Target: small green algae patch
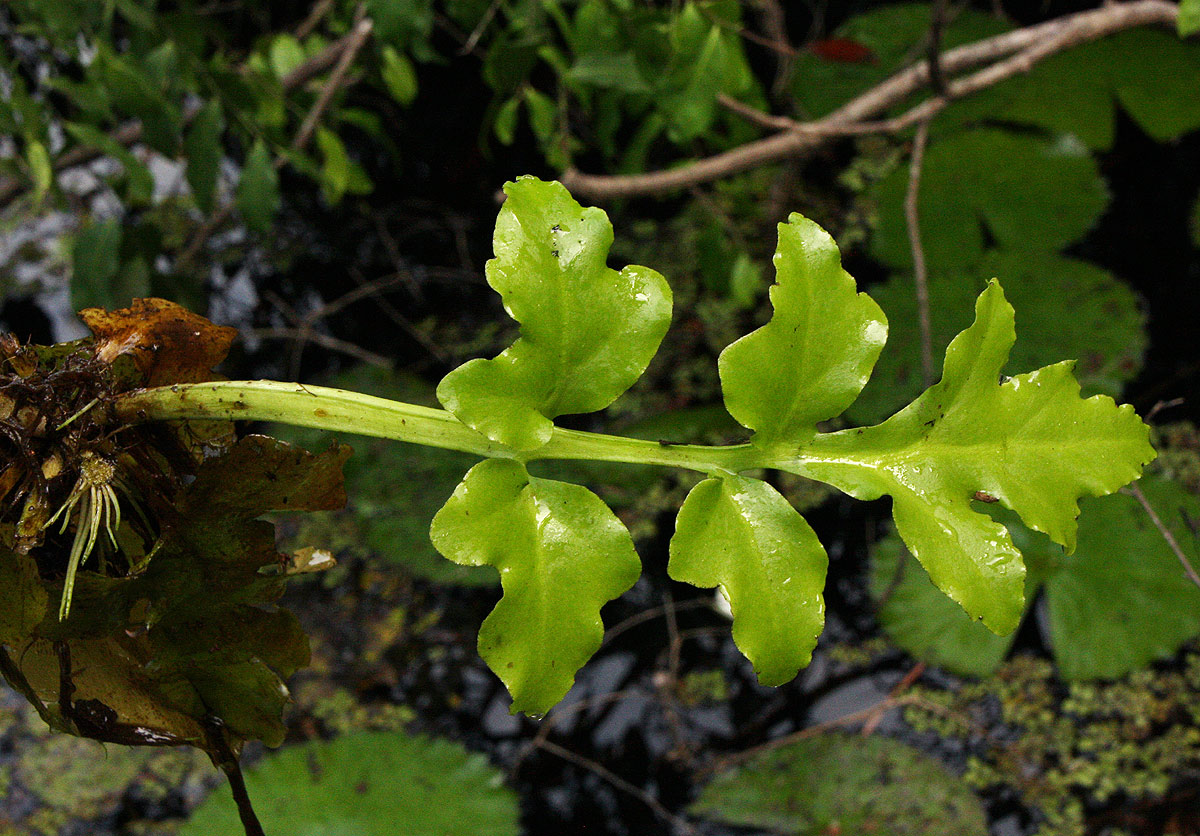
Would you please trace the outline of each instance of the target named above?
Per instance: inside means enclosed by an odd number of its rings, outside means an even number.
[[[1118,826],[1133,809],[1150,818],[1168,819],[1182,802],[1172,797],[1177,787],[1184,798],[1200,758],[1200,649],[1194,645],[1167,669],[1144,668],[1115,681],[1063,683],[1048,661],[1021,656],[1003,664],[992,677],[951,691],[917,688],[917,702],[906,709],[905,718],[916,730],[934,732],[944,739],[963,738],[975,748],[964,779],[980,791],[1000,786],[1014,788],[1028,805],[1041,813],[1041,821],[1033,836],[1075,836],[1112,830],[1098,828],[1100,822]],[[992,715],[998,702],[1000,716],[982,733],[975,719]]]
[[[0,762],[0,836],[66,836],[70,834],[99,834],[116,832],[116,822],[128,799],[137,798],[140,805],[170,804],[173,796],[181,799],[198,794],[216,775],[205,754],[192,748],[150,749],[117,746],[51,732],[39,718],[33,708],[7,689],[0,691]],[[124,824],[122,833],[167,833],[158,826],[137,831]]]

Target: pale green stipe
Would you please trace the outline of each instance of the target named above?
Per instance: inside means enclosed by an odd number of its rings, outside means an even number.
[[[970,508],[970,500],[981,491],[1017,512],[1027,525],[1071,549],[1074,544],[1079,496],[1108,494],[1137,477],[1143,464],[1154,458],[1146,427],[1129,406],[1117,407],[1108,396],[1081,399],[1068,362],[1000,382],[999,375],[1015,337],[1013,311],[994,280],[977,300],[975,324],[955,338],[947,350],[943,378],[909,406],[880,425],[819,436],[783,467],[829,483],[862,500],[891,495],[898,532],[937,586],[995,632],[1003,634],[1017,627],[1023,605],[1024,563],[1003,526]]]
[[[541,715],[561,700],[573,683],[575,674],[599,647],[603,636],[600,608],[629,589],[640,574],[640,563],[628,531],[600,499],[581,486],[530,477],[520,462],[492,459],[474,466],[433,521],[430,535],[436,548],[450,560],[465,565],[490,565],[499,569],[504,596],[481,626],[478,652],[513,694],[512,711]]]
[[[720,587],[730,603],[733,615],[733,635],[736,645],[753,664],[762,685],[782,685],[808,664],[824,622],[823,590],[828,560],[824,549],[805,519],[772,487],[761,480],[730,475],[705,480],[692,489],[679,512],[676,529],[670,544],[669,576],[675,580],[701,587]]]
[[[521,324],[521,338],[495,358],[472,360],[445,376],[436,392],[441,403],[464,423],[491,439],[519,451],[536,449],[551,439],[554,416],[592,412],[607,407],[642,375],[671,323],[671,290],[661,275],[649,268],[629,266],[619,273],[605,266],[614,231],[603,210],[580,207],[561,184],[524,177],[505,186],[506,201],[499,214],[493,240],[495,257],[486,264],[487,281],[502,296],[507,312]]]
[[[477,454],[482,457],[509,458],[520,461],[543,459],[606,461],[685,468],[705,473],[717,470],[739,471],[768,466],[763,453],[748,444],[721,446],[666,444],[648,440],[555,428],[548,443],[534,451],[515,451],[484,437],[446,411],[323,386],[261,380],[257,381],[216,381],[151,388],[123,394],[112,405],[116,418],[129,422],[164,420],[239,420],[281,423],[354,435],[376,437]]]
[[[817,423],[840,415],[864,388],[887,337],[886,317],[871,298],[857,291],[854,279],[842,268],[838,248],[826,231],[800,214],[791,214],[788,223],[779,225],[779,243],[774,259],[778,277],[769,294],[775,313],[767,324],[729,345],[719,357],[719,371],[726,408],[743,425],[756,431],[755,443],[784,442],[794,447],[814,437]]]

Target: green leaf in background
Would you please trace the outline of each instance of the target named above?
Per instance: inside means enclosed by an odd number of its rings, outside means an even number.
[[[282,78],[304,62],[306,56],[303,48],[297,39],[290,34],[282,33],[274,36],[271,40],[268,52],[270,66],[276,77]]]
[[[1134,479],[1155,454],[1148,442],[1148,429],[1129,406],[1118,407],[1105,395],[1082,400],[1068,361],[997,383],[1015,338],[1013,310],[994,280],[976,302],[976,322],[949,344],[942,380],[882,425],[817,436],[810,447],[824,457],[841,459],[797,467],[797,472],[829,483],[862,500],[891,495],[897,531],[938,587],[999,635],[1015,629],[1023,610],[1024,564],[1004,527],[970,507],[971,498],[982,491],[1016,511],[1027,525],[1074,549],[1078,496],[1108,494]]]
[[[567,81],[599,88],[610,89],[632,94],[649,93],[652,89],[640,72],[635,56],[630,52],[614,53],[593,53],[582,54],[572,66],[565,77]]]
[[[884,603],[878,612],[879,622],[890,639],[917,659],[961,675],[977,677],[987,676],[1006,658],[1016,636],[1016,631],[1000,636],[971,617],[932,583],[927,574],[906,550],[901,540],[893,534],[880,541],[872,549],[871,580],[872,594]],[[1032,589],[1027,574],[1025,586],[1025,601],[1032,601],[1036,587]]]
[[[558,116],[558,107],[551,98],[532,87],[526,87],[524,93],[524,99],[529,115],[530,124],[535,136],[542,142],[548,141],[554,133]]]
[[[110,299],[113,281],[116,277],[120,266],[120,252],[122,240],[122,226],[120,218],[112,217],[92,221],[81,229],[75,240],[73,251],[73,266],[71,282],[72,309],[77,310],[88,307],[103,307]]]
[[[823,734],[772,749],[740,767],[718,775],[689,808],[690,814],[728,824],[802,836],[822,836],[826,834],[887,834],[891,836],[986,836],[988,829],[982,804],[963,781],[948,772],[941,764],[910,746],[882,737]]]
[[[956,333],[970,325],[971,302],[991,278],[998,277],[1018,314],[1020,335],[1002,372],[1009,375],[1033,369],[1068,357],[1079,360],[1075,370],[1085,397],[1098,393],[1118,397],[1125,383],[1139,373],[1146,348],[1145,317],[1133,292],[1113,275],[1091,264],[1045,252],[990,251],[977,263],[961,269],[934,272],[927,279],[934,356],[942,352]],[[890,338],[877,363],[873,377],[846,415],[858,424],[872,424],[884,420],[919,394],[922,382],[919,330],[913,276],[899,273],[885,283],[872,288],[872,296],[887,315]]]
[[[331,130],[322,127],[317,129],[316,136],[317,145],[322,155],[322,163],[320,174],[323,197],[328,204],[333,205],[339,204],[350,184],[351,161],[339,136]]]
[[[1114,103],[1118,101],[1140,127],[1158,141],[1168,141],[1200,126],[1200,106],[1193,92],[1200,83],[1200,45],[1184,42],[1164,32],[1146,29],[1123,32],[1093,43],[1075,47],[1038,64],[1027,76],[1016,77],[984,95],[997,101],[994,117],[1071,133],[1095,150],[1110,149],[1114,130]]]
[[[1108,202],[1107,190],[1094,159],[1081,144],[1066,138],[1054,141],[992,129],[976,129],[933,141],[926,155],[919,198],[919,213],[923,247],[930,271],[960,268],[980,260],[988,237],[1000,248],[1023,252],[1056,251],[1082,236],[1096,221]],[[899,167],[869,191],[878,209],[878,226],[872,239],[872,255],[890,266],[911,269],[911,252],[904,215],[904,201],[908,183],[908,167]]]
[[[1076,553],[1061,559],[1059,571],[1049,577],[1046,584],[1050,637],[1062,675],[1072,679],[1121,676],[1154,660],[1172,655],[1182,643],[1200,633],[1200,590],[1186,577],[1178,560],[1135,497],[1122,494],[1085,503],[1087,526],[1081,528]],[[1200,501],[1173,483],[1145,478],[1138,483],[1195,568],[1200,566],[1200,548],[1187,520],[1200,519]]]
[[[1177,32],[1182,37],[1186,37],[1200,31],[1200,0],[1181,0],[1177,25]]]
[[[53,185],[54,177],[53,166],[48,152],[45,145],[40,140],[32,140],[27,143],[26,156],[34,186],[34,202],[40,204]]]
[[[411,61],[404,55],[391,46],[384,46],[382,50],[383,65],[381,71],[383,80],[390,94],[400,105],[408,106],[415,98],[418,91],[418,82],[416,72]]]
[[[927,2],[882,6],[851,18],[831,33],[831,37],[847,40],[864,48],[868,53],[860,60],[829,60],[816,49],[806,50],[797,55],[794,67],[792,90],[801,114],[810,117],[823,116],[907,66],[922,58],[931,20],[930,6]],[[1001,33],[1010,27],[989,14],[964,8],[953,16],[943,35],[943,50]]]
[[[639,577],[640,563],[627,530],[600,499],[582,486],[530,477],[519,462],[491,458],[472,468],[433,522],[430,536],[436,548],[451,561],[467,565],[493,565],[500,573],[504,596],[480,628],[479,653],[513,694],[512,711],[542,715],[561,700],[573,683],[575,674],[599,647],[604,633],[599,611],[604,604],[626,592]]]
[[[1166,32],[1143,28],[1125,32],[1112,39],[1119,57],[1114,67],[1114,84],[1117,98],[1121,105],[1150,136],[1161,143],[1200,127],[1200,98],[1194,94],[1200,82],[1200,45],[1193,41],[1185,42]]]
[[[49,596],[40,579],[36,559],[29,555],[6,554],[4,560],[0,562],[0,588],[4,606],[0,607],[0,644],[16,647],[21,645],[43,619],[48,611]]]
[[[184,151],[187,161],[186,176],[198,208],[206,215],[212,212],[220,167],[224,154],[222,143],[224,124],[220,102],[214,99],[207,102],[196,115],[185,138]]]
[[[493,124],[493,131],[502,145],[511,145],[514,140],[521,99],[514,95],[508,99],[497,109]]]
[[[1118,677],[1175,653],[1184,642],[1200,634],[1200,591],[1186,578],[1176,557],[1134,496],[1120,495],[1082,499],[1077,550],[1070,556],[1045,536],[1027,529],[1011,512],[991,511],[1008,529],[1031,571],[1026,590],[1030,603],[1039,589],[1045,588],[1048,619],[1040,621],[1062,676],[1073,680]],[[899,580],[880,611],[880,621],[889,636],[912,655],[961,674],[986,677],[1006,655],[1012,639],[995,637],[938,592],[893,535],[877,543],[872,553],[872,592],[880,599],[895,577],[897,560],[908,560]],[[1184,517],[1200,517],[1200,501],[1170,481],[1145,476],[1137,483],[1194,564],[1200,555]]]
[[[481,755],[469,752],[455,742],[394,732],[353,732],[329,742],[311,741],[274,754],[246,772],[245,781],[266,833],[306,836],[395,836],[398,826],[406,836],[517,836],[519,811],[515,794],[503,785],[501,774]],[[217,791],[208,797],[179,831],[179,836],[241,836],[244,832],[229,793]]]
[[[114,53],[109,47],[101,43],[96,58],[88,69],[90,75],[94,72],[108,90],[113,105],[125,114],[142,120],[144,140],[156,151],[170,157],[177,154],[181,121],[178,107],[166,99],[163,92],[147,70],[133,62],[131,58]]]
[[[841,266],[839,251],[830,236],[814,222],[794,213],[787,224],[779,224],[779,245],[774,259],[778,277],[769,294],[775,312],[770,322],[725,348],[718,361],[725,404],[733,418],[756,432],[755,443],[803,444],[815,435],[817,422],[838,416],[854,400],[863,387],[887,338],[887,322],[871,297],[858,292],[853,278]]]
[[[675,58],[675,68],[665,78],[656,94],[656,105],[666,118],[672,140],[679,143],[688,142],[706,133],[711,127],[718,109],[717,95],[723,93],[736,97],[752,87],[753,78],[735,31],[728,31],[706,17],[694,3],[688,3],[671,19],[669,36],[672,54]]]
[[[432,0],[366,0],[365,4],[368,14],[375,25],[375,34],[381,43],[390,44],[399,50],[411,46],[418,47],[427,39],[433,27],[434,16]]]
[[[753,664],[761,683],[781,686],[808,664],[824,623],[823,591],[828,560],[824,549],[803,517],[772,487],[763,481],[735,475],[707,479],[692,489],[679,511],[676,530],[670,544],[669,573],[672,579],[701,587],[720,587],[732,607],[734,642]]]
[[[274,218],[281,205],[278,176],[273,166],[270,153],[263,141],[258,141],[247,156],[237,188],[237,205],[246,223],[252,230],[264,234],[270,232]]]
[[[450,372],[437,387],[438,399],[455,417],[493,440],[521,450],[536,449],[548,440],[553,428],[552,419],[558,415],[591,412],[607,407],[644,372],[670,323],[671,291],[662,276],[649,268],[630,266],[617,273],[604,263],[613,238],[612,226],[602,209],[580,207],[561,184],[526,177],[505,186],[507,200],[500,211],[493,240],[496,257],[486,264],[487,281],[502,296],[507,312],[521,324],[521,338],[494,359],[475,359]]]

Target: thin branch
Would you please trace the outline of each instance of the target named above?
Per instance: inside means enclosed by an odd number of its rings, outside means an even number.
[[[889,699],[896,699],[900,697],[919,680],[927,668],[927,664],[921,660],[913,666],[889,692]],[[865,722],[860,732],[861,736],[866,737],[871,736],[877,729],[883,718],[883,713],[876,713]]]
[[[720,758],[704,770],[705,773],[719,772],[766,752],[819,735],[836,728],[842,728],[855,725],[861,721],[869,721],[875,716],[899,707],[921,702],[921,697],[912,694],[895,697],[889,696],[877,703],[860,710],[775,738],[741,751]]]
[[[1161,411],[1185,404],[1187,399],[1180,397],[1169,400],[1161,400],[1157,401],[1143,419],[1145,423],[1149,424]]]
[[[696,834],[697,830],[688,822],[670,811],[650,793],[615,774],[601,764],[562,747],[548,740],[543,740],[537,743],[538,748],[542,749],[580,767],[592,772],[615,788],[640,800],[660,817],[671,824],[680,831],[687,834]]]
[[[771,130],[783,131],[804,130],[805,124],[788,117],[769,114],[751,106],[725,93],[719,93],[716,99],[718,104],[733,113],[741,117],[750,123],[763,128]]]
[[[786,15],[780,0],[759,0],[756,4],[763,30],[772,42],[777,54],[775,76],[772,83],[771,94],[777,99],[784,95],[791,80],[797,52],[790,42],[788,35]]]
[[[669,590],[664,590],[664,613],[668,636],[668,672],[671,684],[677,683],[680,669],[682,641],[680,635],[676,614],[676,607],[673,597]]]
[[[389,286],[396,282],[402,282],[411,287],[414,283],[408,270],[399,270],[392,279],[368,281],[357,269],[352,267],[349,272],[361,289],[374,298],[377,305],[406,335],[416,343],[435,361],[444,365],[450,361],[447,355],[432,339],[418,328],[393,305],[380,291],[385,286]]]
[[[559,178],[579,198],[598,201],[640,195],[656,195],[727,177],[762,165],[811,153],[836,137],[863,133],[863,123],[895,106],[929,83],[929,63],[924,60],[894,75],[822,119],[777,134],[677,168],[634,175],[590,175],[571,169]],[[1179,7],[1166,0],[1135,0],[1074,14],[1014,31],[945,52],[940,57],[940,66],[948,75],[1016,54],[1012,60],[1001,61],[963,80],[946,85],[949,96],[930,99],[898,119],[877,123],[871,133],[885,127],[893,132],[931,118],[952,100],[982,90],[1010,77],[1029,71],[1037,62],[1055,53],[1126,29],[1149,25],[1173,26]]]
[[[174,269],[176,273],[185,273],[192,265],[211,236],[232,216],[236,202],[231,200],[215,211],[198,226],[182,252],[175,260]]]
[[[328,12],[334,6],[334,0],[319,0],[314,5],[304,20],[294,31],[294,35],[298,40],[302,40],[314,31],[320,22]]]
[[[303,121],[294,138],[291,146],[293,150],[301,150],[306,147],[333,98],[342,85],[350,67],[370,36],[373,29],[373,21],[369,18],[364,18],[355,25],[343,50],[329,78],[322,87],[317,99]]]
[[[904,211],[914,270],[914,281],[918,315],[923,385],[926,389],[934,383],[934,368],[927,270],[919,223],[918,202],[923,161],[929,133],[929,121],[923,121],[918,125],[912,151],[909,178],[904,204]]]
[[[393,368],[393,362],[388,358],[370,351],[352,343],[322,332],[298,328],[276,327],[268,328],[251,329],[248,333],[259,338],[289,340],[294,341],[299,345],[306,343],[313,343],[329,350],[341,353],[354,358],[365,364],[388,369]],[[292,377],[297,376],[293,370]]]
[[[492,0],[475,27],[461,47],[458,55],[463,56],[473,53],[479,41],[495,16],[500,7],[500,0]]]
[[[1191,582],[1200,587],[1200,576],[1170,530],[1163,522],[1139,486],[1135,482],[1121,491],[1134,496],[1141,505],[1183,567],[1185,573]]]
[[[658,606],[640,612],[620,622],[607,630],[604,635],[602,647],[607,645],[619,635],[637,626],[665,615],[666,611],[666,606]],[[711,601],[703,599],[693,599],[682,603],[674,604],[675,612],[696,608],[711,609],[712,605]]]

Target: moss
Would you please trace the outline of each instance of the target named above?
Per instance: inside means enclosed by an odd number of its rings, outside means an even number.
[[[215,771],[204,754],[192,749],[141,749],[110,745],[50,732],[29,705],[0,710],[0,739],[11,752],[0,772],[0,819],[6,822],[2,836],[57,836],[61,834],[110,832],[115,818],[130,796],[149,803],[164,802],[174,793],[190,794],[214,778]]]
[[[1115,831],[1096,825],[1098,815],[1135,806],[1148,809],[1167,804],[1166,798],[1186,780],[1194,781],[1194,765],[1200,761],[1200,651],[1193,647],[1172,668],[1139,670],[1117,681],[1067,684],[1057,679],[1049,662],[1020,656],[1003,665],[991,678],[951,690],[913,689],[920,701],[906,709],[905,719],[916,731],[932,731],[945,738],[966,738],[975,753],[968,762],[965,779],[974,788],[1008,787],[1016,790],[1027,804],[1042,815],[1035,836],[1115,836]],[[979,734],[980,725],[965,720],[993,716],[985,734]]]
[[[402,730],[415,719],[415,712],[407,706],[386,703],[362,704],[349,692],[343,689],[339,689],[325,696],[312,705],[310,712],[312,717],[321,723],[328,732],[335,735],[340,735],[355,731],[395,731]]]
[[[723,670],[715,670],[697,671],[686,674],[679,683],[677,695],[682,704],[689,707],[726,701],[728,697],[728,684]]]

